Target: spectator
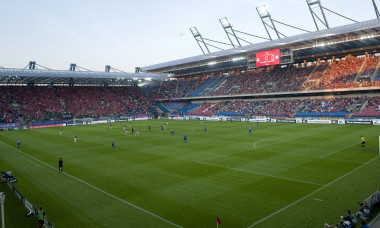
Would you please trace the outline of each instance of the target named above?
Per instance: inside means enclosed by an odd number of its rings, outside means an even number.
[[[38,210],[36,215],[38,220],[39,228],[42,228],[44,224],[44,221],[46,217],[46,215],[41,206],[39,210]]]
[[[366,222],[367,221],[362,221],[361,226],[361,228],[369,228],[369,227]]]
[[[352,214],[350,210],[347,210],[347,216],[346,218],[351,222],[351,226],[354,227],[357,225],[357,221],[355,215]]]

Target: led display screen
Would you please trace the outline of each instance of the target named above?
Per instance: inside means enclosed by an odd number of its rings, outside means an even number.
[[[268,66],[272,65],[276,65],[280,64],[280,53],[279,49],[273,49],[275,50],[270,50],[256,53],[256,67]]]

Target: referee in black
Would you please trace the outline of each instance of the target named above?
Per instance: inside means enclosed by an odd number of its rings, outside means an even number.
[[[63,165],[63,161],[61,157],[58,162],[59,168],[59,172],[62,173]]]

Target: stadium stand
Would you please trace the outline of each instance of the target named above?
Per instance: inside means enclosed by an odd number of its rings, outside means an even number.
[[[143,95],[141,90],[137,87],[99,87],[95,86],[91,87],[51,87],[53,88],[38,86],[31,87],[23,86],[12,86],[8,87],[0,87],[3,97],[1,105],[2,116],[1,121],[4,123],[16,123],[20,121],[30,123],[34,125],[47,124],[51,124],[51,119],[62,119],[64,114],[69,114],[70,117],[75,118],[101,116],[111,116],[128,115],[147,114],[153,103],[152,99]]]

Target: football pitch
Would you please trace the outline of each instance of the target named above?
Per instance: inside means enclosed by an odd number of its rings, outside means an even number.
[[[220,227],[322,227],[325,222],[335,224],[348,208],[355,213],[358,209],[357,201],[362,201],[379,189],[380,177],[379,141],[380,127],[369,125],[337,125],[277,123],[269,123],[227,122],[196,121],[188,120],[170,120],[166,129],[160,130],[167,120],[132,121],[132,127],[141,131],[140,136],[132,135],[128,122],[113,123],[112,129],[106,124],[64,127],[60,137],[58,128],[52,128],[5,132],[0,132],[0,171],[12,171],[17,180],[14,184],[36,207],[43,206],[49,221],[57,227],[215,227],[219,216],[221,222]],[[61,156],[63,160],[63,173],[58,173],[58,161]],[[361,134],[366,138],[366,148],[362,150],[360,143]],[[123,124],[129,129],[129,135],[124,135]],[[17,149],[17,139],[21,139],[21,148]],[[184,133],[188,136],[188,142],[184,144]],[[117,149],[110,147],[113,139]],[[250,125],[253,133],[247,133]],[[78,138],[74,144],[75,134]],[[173,127],[174,135],[170,134]]]

